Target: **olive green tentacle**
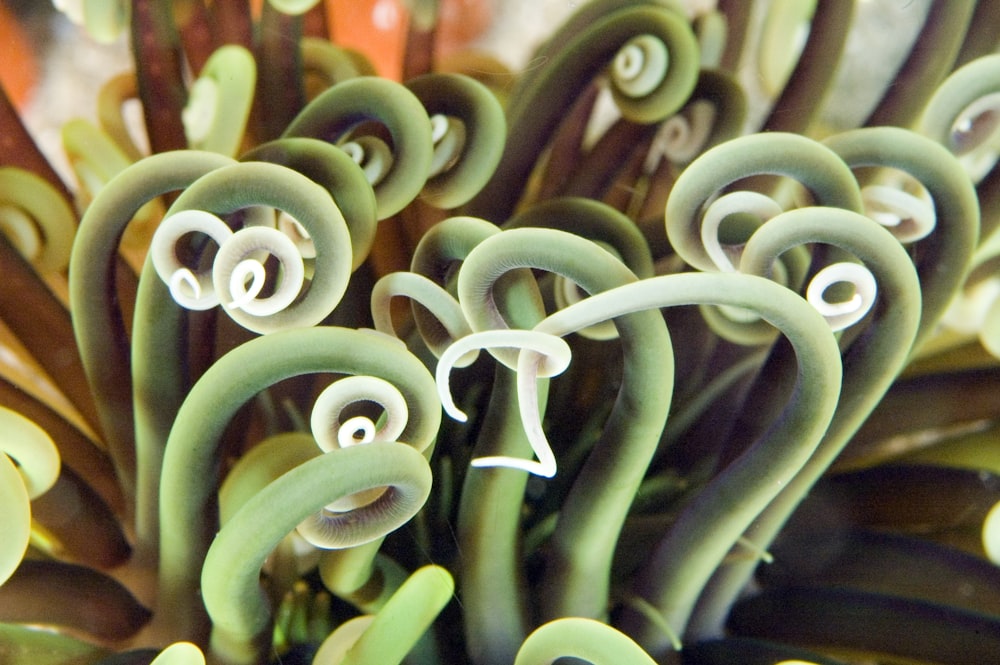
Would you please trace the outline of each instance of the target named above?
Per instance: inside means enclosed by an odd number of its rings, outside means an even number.
[[[513,665],[545,665],[565,657],[581,658],[595,665],[609,665],[623,663],[638,665],[655,665],[652,657],[630,638],[607,624],[591,619],[574,617],[557,619],[544,624],[530,634],[518,652]]]
[[[469,468],[466,472],[459,502],[457,528],[459,547],[464,554],[460,580],[462,592],[466,648],[474,663],[504,665],[510,662],[528,631],[529,620],[525,597],[526,588],[520,542],[523,502],[527,474],[516,470],[499,468]],[[454,288],[447,279],[454,264],[464,261],[473,248],[487,238],[501,232],[497,227],[483,220],[470,217],[455,217],[443,221],[429,230],[418,244],[414,254],[411,270],[444,287]],[[499,365],[494,373],[490,396],[472,454],[479,456],[527,456],[531,450],[517,411],[510,406],[516,403],[516,384],[512,371]],[[527,273],[520,273],[507,283],[501,302],[510,319],[529,325],[540,319],[544,312],[534,279]],[[442,324],[421,308],[414,306],[414,318],[425,343],[436,355],[444,351],[444,341],[452,338]]]
[[[326,39],[304,36],[301,41],[303,77],[305,81],[307,101],[311,101],[322,91],[344,80],[371,73],[359,71],[358,61],[349,54]]]
[[[281,165],[264,162],[242,162],[206,174],[181,194],[169,210],[167,217],[188,210],[202,210],[223,216],[252,206],[269,206],[288,213],[302,225],[315,247],[316,260],[312,271],[309,289],[303,297],[277,313],[271,315],[257,314],[237,308],[225,308],[226,313],[243,326],[262,334],[294,325],[315,325],[322,321],[336,306],[345,292],[353,260],[349,234],[342,214],[327,190],[300,173]],[[143,282],[147,274],[154,280],[152,262],[148,261],[143,274]],[[144,316],[143,312],[137,310],[137,316]]]
[[[819,207],[788,211],[772,218],[748,241],[740,266],[742,272],[764,275],[778,255],[797,244],[812,242],[833,244],[856,256],[873,275],[878,289],[878,305],[860,336],[854,339],[843,355],[842,398],[816,450],[802,468],[755,521],[746,535],[757,547],[766,548],[813,485],[830,466],[846,444],[880,401],[908,360],[921,318],[921,289],[916,272],[906,252],[890,233],[864,216],[850,211]],[[752,574],[756,561],[733,562],[718,572],[701,601],[689,630],[696,639],[717,636],[727,612]]]
[[[221,663],[253,665],[266,656],[271,637],[268,603],[259,582],[261,567],[278,542],[294,529],[304,519],[340,498],[375,487],[388,487],[387,493],[361,510],[367,519],[348,517],[337,523],[345,531],[357,531],[357,544],[377,539],[408,521],[422,506],[430,492],[431,472],[426,459],[412,446],[394,442],[373,442],[322,454],[290,470],[249,499],[228,521],[215,538],[205,557],[201,578],[202,595],[213,625],[210,646],[211,654]],[[406,626],[407,617],[395,615],[396,621]]]
[[[588,457],[563,504],[558,523],[549,545],[552,552],[544,578],[543,617],[551,618],[562,616],[603,616],[607,610],[610,567],[616,541],[632,499],[658,443],[664,425],[672,391],[673,362],[669,336],[661,316],[656,311],[616,320],[625,356],[622,385],[600,439]],[[463,263],[459,273],[459,300],[474,331],[509,327],[493,304],[492,285],[504,274],[514,268],[536,268],[559,274],[577,283],[584,290],[592,294],[637,280],[634,274],[608,252],[589,240],[553,229],[520,228],[494,235],[476,246]]]
[[[138,84],[134,73],[128,72],[116,76],[108,80],[100,89],[97,100],[97,114],[100,127],[113,139],[118,146],[133,162],[139,160],[144,156],[135,142],[128,128],[123,112],[123,107],[128,100],[138,100]]]
[[[356,126],[365,121],[376,121],[382,123],[390,134],[393,145],[393,164],[383,179],[375,185],[379,219],[384,219],[398,212],[415,198],[424,186],[429,172],[433,152],[430,123],[423,106],[413,93],[401,85],[390,81],[373,77],[359,77],[340,82],[318,96],[299,113],[283,133],[283,137],[305,136],[336,142],[344,137]]]
[[[835,153],[816,141],[795,134],[775,132],[745,136],[723,143],[702,154],[680,174],[665,205],[667,238],[676,253],[687,263],[700,270],[710,271],[734,269],[728,252],[721,244],[719,230],[721,224],[733,220],[740,236],[729,241],[736,250],[760,224],[790,204],[749,191],[736,191],[712,201],[712,197],[729,185],[742,179],[765,174],[787,176],[805,188],[818,205],[837,207],[860,212],[863,205],[856,179],[847,166]],[[773,341],[775,330],[755,317],[736,316],[713,307],[701,307],[702,313],[712,330],[724,339],[743,345],[761,345]],[[781,258],[782,273],[774,277],[797,291],[809,268],[808,249],[802,245]],[[708,219],[715,218],[716,229],[712,231]]]
[[[993,118],[1000,94],[1000,55],[989,55],[977,59],[954,71],[938,88],[928,102],[920,119],[919,131],[944,146],[961,160],[976,183],[981,219],[981,242],[991,236],[1000,223],[1000,188],[994,186],[1000,173],[995,154],[996,123]],[[984,160],[992,160],[984,165],[990,168],[986,173],[982,172]]]
[[[429,565],[418,569],[408,576],[370,620],[361,634],[349,645],[323,642],[313,661],[317,665],[376,665],[401,663],[454,594],[454,584],[451,574],[441,566]]]
[[[486,238],[501,231],[498,227],[481,219],[470,217],[452,217],[434,225],[420,240],[415,248],[410,270],[453,293],[454,285],[448,282],[454,265],[464,260],[470,251]],[[436,318],[420,307],[414,306],[412,310],[416,326],[425,345],[438,356],[453,338]],[[541,301],[539,296],[537,303],[539,307]]]
[[[283,166],[261,162],[246,162],[226,166],[202,176],[182,193],[171,207],[168,216],[187,210],[207,210],[223,215],[252,206],[270,206],[288,212],[305,228],[316,249],[317,260],[307,294],[282,310],[267,317],[225,307],[226,313],[244,327],[262,333],[293,326],[319,324],[338,303],[346,288],[351,265],[349,236],[343,218],[327,191],[304,176]],[[173,300],[149,258],[140,279],[132,346],[132,358],[136,412],[136,451],[143,459],[141,481],[137,500],[142,502],[137,529],[144,550],[155,551],[157,530],[156,521],[160,462],[164,445],[186,391],[188,382],[185,371],[182,325],[183,311]]]
[[[918,46],[912,49],[907,59],[888,85],[884,95],[863,123],[865,127],[888,126],[908,127],[916,121],[926,101],[952,68],[966,34],[977,3],[973,0],[957,0],[949,3],[931,3],[923,26],[915,41]]]
[[[374,241],[376,224],[376,202],[375,195],[362,170],[344,151],[323,141],[306,138],[284,138],[260,145],[240,156],[240,161],[264,161],[281,165],[300,172],[327,189],[345,219],[350,236],[353,259],[352,270],[359,268],[368,256]]]
[[[135,438],[129,346],[123,322],[115,303],[114,269],[119,239],[133,216],[143,205],[161,194],[186,187],[209,171],[232,163],[231,159],[216,154],[196,151],[157,154],[138,162],[121,173],[104,187],[88,208],[80,223],[70,260],[69,291],[76,343],[96,405],[102,431],[126,497],[134,497],[136,481]]]
[[[565,197],[549,200],[532,206],[512,217],[502,225],[502,229],[526,228],[549,228],[565,231],[610,246],[618,255],[621,261],[640,279],[653,276],[653,265],[649,250],[640,232],[627,217],[604,204],[587,198]]]
[[[954,67],[958,68],[976,59],[994,53],[998,44],[998,34],[1000,34],[1000,5],[994,0],[978,0],[970,22],[968,30],[964,36],[960,50],[954,61]]]
[[[531,619],[520,539],[524,492],[529,474],[510,468],[468,468],[461,491],[457,524],[460,550],[467,558],[460,578],[463,595],[466,648],[473,662],[479,665],[499,665],[508,663],[528,631]],[[471,454],[484,457],[504,455],[526,457],[531,456],[531,449],[516,407],[516,382],[512,370],[497,366],[491,388],[490,401],[481,419],[482,426]]]
[[[241,46],[229,44],[221,47],[212,53],[190,86],[188,98],[182,116],[189,147],[196,149],[216,152],[229,156],[235,156],[241,147],[253,100],[257,69],[252,53]]]
[[[640,279],[654,275],[652,257],[642,235],[629,218],[604,204],[587,198],[563,197],[543,202],[530,207],[510,219],[502,227],[506,229],[531,227],[536,228],[550,228],[565,231],[599,243],[613,251],[619,259]],[[561,276],[552,280],[555,292],[554,297],[557,305],[562,306],[569,300],[565,294],[571,288]],[[603,339],[618,337],[613,323],[608,323],[583,333],[587,336]]]
[[[257,443],[239,458],[226,475],[219,488],[218,496],[219,512],[219,523],[224,526],[241,507],[257,493],[286,472],[323,452],[309,433],[298,431],[274,434]],[[266,587],[272,607],[278,607],[285,595],[299,578],[297,566],[293,563],[291,572],[286,570],[279,558],[275,557],[272,561],[270,574]]]
[[[925,187],[932,199],[936,221],[935,231],[925,240],[918,243],[914,258],[923,296],[921,321],[916,346],[926,340],[938,320],[964,281],[979,237],[979,212],[974,187],[955,158],[941,145],[915,133],[895,127],[874,127],[848,131],[828,138],[824,144],[839,155],[850,168],[873,166],[896,168],[907,172]]]
[[[22,253],[42,275],[65,271],[68,264],[73,240],[76,230],[76,215],[59,192],[41,177],[21,169],[10,167],[0,167],[0,231],[6,235],[12,243],[22,249]]]
[[[665,210],[667,235],[673,248],[686,263],[700,270],[715,272],[718,268],[705,249],[699,231],[702,206],[719,190],[740,179],[761,174],[783,175],[795,179],[813,194],[817,204],[861,212],[863,208],[858,186],[852,172],[833,151],[810,139],[794,134],[776,132],[745,136],[731,140],[703,153],[682,172],[670,194]]]
[[[0,425],[4,434],[0,442],[0,499],[4,507],[4,516],[0,526],[0,533],[3,537],[3,544],[0,548],[0,585],[7,581],[16,570],[24,557],[29,543],[31,527],[31,514],[30,501],[44,493],[55,484],[59,476],[60,460],[57,448],[49,435],[36,424],[22,415],[0,405]]]
[[[698,45],[684,17],[671,10],[644,5],[614,12],[594,23],[557,52],[530,81],[523,93],[523,101],[507,110],[510,140],[496,172],[481,192],[470,203],[468,213],[497,221],[506,218],[514,207],[546,142],[576,97],[600,71],[624,49],[645,48],[629,41],[636,37],[649,38],[665,49],[667,61],[664,76],[650,91],[643,87],[630,99],[613,84],[612,91],[623,115],[631,120],[646,123],[658,121],[675,112],[687,99],[696,82],[698,66]]]
[[[348,548],[322,551],[318,563],[318,572],[324,586],[333,594],[352,605],[360,611],[369,614],[377,612],[406,578],[406,571],[394,560],[380,551],[384,538],[379,538],[370,542]]]
[[[597,321],[633,312],[685,304],[733,305],[750,309],[779,328],[792,343],[798,363],[797,378],[790,402],[765,436],[717,476],[690,502],[653,553],[634,584],[637,596],[656,607],[674,634],[682,634],[701,589],[747,527],[809,459],[834,412],[840,393],[841,362],[837,343],[825,320],[797,294],[767,279],[751,275],[724,273],[695,273],[654,277],[599,293],[548,317],[536,330],[561,336]],[[669,650],[673,640],[636,612],[629,609],[623,619],[627,632],[655,656]]]
[[[543,74],[546,64],[554,58],[597,21],[603,20],[615,12],[626,9],[643,8],[651,8],[672,11],[681,16],[685,14],[683,4],[675,0],[590,0],[569,16],[532,54],[527,68],[518,76],[509,93],[508,113],[514,113],[520,107],[530,103],[529,91],[538,77]]]
[[[503,151],[506,138],[506,125],[503,110],[496,98],[484,85],[469,77],[457,74],[433,73],[408,80],[405,85],[422,103],[433,123],[439,114],[449,127],[440,139],[436,138],[434,156],[429,178],[422,191],[421,199],[437,208],[455,208],[465,203],[479,192],[497,166]]]
[[[429,447],[440,425],[440,410],[433,379],[420,362],[395,340],[377,333],[338,328],[318,327],[282,331],[251,340],[222,356],[192,387],[178,413],[165,449],[160,494],[160,557],[159,598],[154,620],[179,637],[201,635],[204,628],[197,590],[198,576],[215,527],[206,512],[212,501],[219,440],[231,417],[251,397],[280,380],[307,373],[332,372],[382,377],[398,388],[408,403],[410,416],[399,438],[419,450]]]

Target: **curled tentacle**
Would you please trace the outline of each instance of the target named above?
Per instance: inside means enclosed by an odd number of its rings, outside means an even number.
[[[295,277],[304,278],[304,273],[295,266],[303,259],[291,239],[272,228],[248,227],[237,231],[220,245],[212,269],[214,290],[225,304],[239,301],[240,307],[227,307],[223,310],[242,326],[259,333],[266,333],[292,326],[315,325],[324,319],[336,306],[345,291],[353,260],[346,222],[327,191],[299,173],[279,165],[260,162],[245,162],[221,169],[200,179],[185,191],[171,208],[163,224],[169,224],[174,215],[182,214],[186,220],[192,210],[205,210],[226,215],[250,206],[270,206],[288,213],[304,228],[315,247],[316,257],[307,290]],[[245,258],[263,268],[263,262],[249,255],[258,251],[267,252],[284,264],[276,294],[263,300],[240,292],[251,273],[241,274],[232,282],[229,272]],[[173,269],[168,278],[160,277],[165,284],[189,281]],[[291,289],[286,296],[280,290],[286,281]],[[157,231],[157,236],[167,233],[168,226]],[[209,220],[202,214],[197,214],[198,219]],[[278,303],[263,304],[273,298]]]
[[[664,537],[635,585],[638,594],[659,608],[673,632],[682,635],[695,602],[706,582],[749,525],[812,455],[835,409],[840,390],[840,353],[827,324],[808,303],[791,291],[768,280],[748,274],[696,273],[656,277],[604,291],[550,316],[535,329],[561,335],[605,319],[631,312],[683,304],[733,305],[750,308],[784,332],[793,345],[798,363],[796,386],[790,403],[765,436],[708,484],[682,514]],[[671,648],[672,640],[634,613],[628,621],[631,633],[655,655]],[[741,498],[735,506],[728,498],[731,490]]]
[[[717,146],[699,156],[677,179],[666,204],[666,230],[671,246],[686,263],[702,271],[729,270],[737,264],[742,247],[758,228],[790,204],[751,190],[738,190],[719,195],[726,187],[743,179],[764,174],[788,176],[805,188],[814,199],[814,204],[861,211],[862,203],[857,183],[849,169],[836,154],[811,139],[789,133],[770,133],[740,137]],[[773,340],[774,330],[756,316],[738,308],[702,306],[703,316],[715,332],[724,338],[740,344],[757,345]],[[772,275],[784,284],[798,290],[808,270],[808,253],[804,247],[786,255]]]
[[[160,589],[157,616],[167,631],[182,635],[198,635],[204,630],[196,592],[198,574],[214,528],[206,522],[205,510],[212,495],[216,453],[222,433],[235,412],[256,393],[281,380],[306,373],[327,372],[381,377],[397,387],[406,399],[410,416],[400,438],[411,445],[378,442],[329,452],[306,473],[316,485],[299,497],[293,490],[282,509],[274,502],[267,504],[282,514],[280,532],[261,555],[261,560],[277,541],[310,515],[350,492],[323,484],[336,467],[336,456],[349,455],[361,465],[369,453],[395,459],[395,448],[426,448],[440,425],[440,411],[433,379],[421,363],[395,340],[375,332],[326,327],[292,329],[257,338],[235,348],[212,365],[190,391],[175,420],[165,451],[160,496]],[[364,473],[355,469],[347,474],[350,483],[363,483],[356,491],[393,484],[392,480],[365,485],[379,469],[376,461]],[[370,534],[361,522],[333,533],[343,546],[351,545],[348,540]],[[394,504],[393,492],[358,510],[375,513]],[[240,512],[248,512],[246,519],[257,512],[246,503]],[[349,512],[332,522],[350,521]],[[252,580],[256,589],[259,561]],[[403,457],[421,456],[415,449]]]
[[[389,133],[392,143],[393,164],[375,187],[379,219],[384,219],[398,212],[415,198],[423,187],[429,174],[433,151],[430,122],[419,100],[402,85],[386,80],[369,77],[359,77],[343,81],[322,93],[302,110],[283,133],[284,137],[313,137],[336,143],[350,135],[352,130],[364,121],[380,122]]]
[[[128,72],[116,76],[108,80],[100,89],[97,100],[97,113],[100,127],[113,139],[118,146],[133,162],[141,159],[145,154],[136,143],[135,138],[129,128],[124,113],[125,105],[132,101],[138,101],[138,92],[137,83],[134,73]]]
[[[585,198],[565,197],[539,203],[514,216],[504,224],[504,229],[531,227],[553,228],[569,232],[599,243],[610,251],[641,279],[653,276],[653,265],[648,246],[637,228],[627,217],[604,204]],[[579,299],[581,295],[577,286],[564,276],[555,275],[554,301],[558,307],[563,307]],[[595,339],[612,339],[619,335],[613,323],[607,322],[592,329],[579,331],[581,335]]]
[[[780,253],[801,242],[831,243],[857,258],[878,284],[878,298],[870,312],[866,312],[863,328],[844,351],[843,396],[814,453],[796,475],[756,520],[750,533],[760,546],[767,547],[810,488],[831,465],[883,396],[910,356],[921,318],[921,291],[916,271],[902,246],[885,230],[861,215],[849,211],[818,207],[785,212],[773,219],[748,242],[741,266],[746,272],[764,274]],[[720,570],[702,599],[692,632],[702,637],[717,632],[728,609],[752,573],[752,562],[738,562]],[[779,354],[775,364],[782,364]]]
[[[996,159],[998,100],[1000,96],[1000,56],[992,55],[980,58],[967,64],[954,72],[939,86],[923,111],[920,122],[920,131],[946,147],[958,157],[979,153],[979,156]],[[971,176],[978,180],[974,171]]]
[[[645,123],[657,122],[674,113],[688,98],[696,83],[698,66],[698,46],[689,26],[681,14],[663,7],[645,4],[611,11],[570,39],[564,47],[553,52],[550,61],[526,82],[508,108],[509,142],[496,172],[481,192],[470,203],[469,213],[493,220],[505,219],[514,207],[547,141],[574,100],[600,70],[619,58],[619,76],[611,75],[612,92],[623,115],[630,120]],[[667,53],[663,76],[652,89],[640,86],[641,95],[631,97],[614,83],[614,79],[645,80],[642,68],[634,67],[638,62],[647,60],[645,44],[657,43],[663,46],[649,49],[651,53]],[[640,43],[630,43],[636,37]]]
[[[79,184],[76,196],[78,205],[82,210],[88,207],[93,198],[112,178],[130,165],[132,161],[126,152],[121,149],[117,142],[96,125],[84,119],[76,119],[68,122],[61,128],[63,148]]]
[[[940,86],[928,102],[920,119],[919,130],[954,153],[976,183],[982,218],[982,237],[986,238],[994,232],[1000,222],[1000,197],[994,184],[1000,175],[997,159],[1000,154],[1000,143],[997,131],[998,102],[1000,98],[1000,55],[987,55],[970,62],[953,72]]]
[[[301,54],[304,82],[307,102],[312,100],[328,88],[344,80],[363,75],[369,75],[375,72],[365,70],[356,55],[336,46],[326,39],[312,36],[304,36],[301,41]]]
[[[544,665],[565,657],[579,658],[595,665],[609,665],[626,662],[638,665],[653,665],[655,661],[633,640],[609,625],[592,619],[572,617],[556,619],[544,624],[531,633],[517,653],[514,665]]]
[[[450,294],[454,292],[454,281],[455,269],[481,241],[501,231],[495,225],[478,218],[460,216],[447,219],[432,227],[420,240],[414,252],[411,267],[412,272],[429,280]],[[413,317],[422,339],[435,355],[439,355],[457,336],[453,333],[466,330],[471,331],[464,312],[455,312],[450,302],[442,307],[452,310],[446,319],[415,304],[413,308]],[[521,273],[515,282],[507,283],[508,291],[504,297],[504,304],[515,309],[510,315],[516,319],[523,316],[533,318],[528,323],[534,323],[534,311],[542,311],[541,298],[534,280],[529,274]],[[533,304],[527,306],[517,304],[522,297]],[[506,354],[506,358],[516,364],[514,354]],[[466,359],[470,364],[473,360],[470,354]]]
[[[657,161],[662,158],[676,164],[686,164],[706,150],[739,135],[742,130],[747,112],[747,102],[745,94],[733,79],[721,72],[713,70],[703,70],[687,104],[674,115],[662,122],[652,143],[644,168],[649,174],[655,169]]]
[[[285,166],[300,172],[327,189],[345,219],[350,237],[352,253],[352,270],[359,268],[368,256],[374,242],[376,223],[376,197],[364,174],[354,161],[342,150],[324,141],[306,138],[285,138],[263,144],[241,155],[241,161],[265,161]],[[288,233],[296,238],[305,259],[315,258],[316,250],[314,243],[300,223],[288,218]],[[284,222],[279,218],[279,228]]]
[[[150,247],[150,260],[161,280],[166,283],[175,302],[188,309],[199,310],[211,309],[220,303],[220,296],[214,289],[211,270],[197,274],[180,262],[174,247],[184,236],[195,233],[203,234],[220,248],[232,237],[233,232],[225,222],[215,215],[201,210],[189,210],[167,217],[159,226]]]
[[[553,477],[557,469],[556,460],[542,430],[537,379],[558,375],[568,367],[571,355],[568,345],[559,338],[520,330],[485,330],[456,340],[440,357],[436,371],[437,383],[441,401],[446,413],[464,423],[468,417],[454,404],[448,384],[448,375],[458,359],[479,348],[515,348],[520,350],[517,368],[517,386],[519,410],[529,441],[538,461],[527,461],[503,455],[474,458],[471,463],[473,467],[491,467],[498,466],[519,469],[545,477]]]
[[[213,169],[233,163],[231,159],[211,153],[189,151],[154,155],[134,164],[120,174],[103,189],[88,208],[82,219],[74,242],[69,275],[69,292],[76,342],[98,411],[101,430],[110,452],[126,496],[132,496],[137,474],[150,473],[149,479],[159,478],[159,463],[155,460],[151,467],[142,462],[136,467],[135,459],[149,453],[143,445],[133,446],[136,429],[132,418],[155,417],[156,409],[143,409],[136,415],[120,406],[132,402],[132,390],[128,340],[116,298],[114,277],[119,240],[136,212],[149,201],[164,193],[183,188]],[[161,405],[170,398],[161,392],[153,403]],[[168,364],[159,369],[178,372],[177,364]],[[158,354],[165,354],[165,347]]]
[[[409,575],[378,612],[374,616],[357,618],[343,625],[321,645],[313,661],[317,665],[374,665],[378,663],[393,663],[402,661],[452,597],[454,589],[454,582],[450,573],[444,568],[434,565],[428,565],[420,568]],[[342,634],[341,629],[349,631],[349,635]]]
[[[251,52],[241,46],[230,44],[217,49],[209,58],[190,87],[186,104],[182,113],[182,119],[188,144],[191,148],[216,152],[232,157],[239,151],[251,109],[256,80],[256,65]]]
[[[598,442],[594,445],[564,501],[557,527],[548,546],[557,552],[546,571],[543,615],[553,617],[572,615],[601,617],[607,605],[610,564],[616,539],[624,521],[627,508],[646,471],[662,432],[672,392],[673,356],[666,328],[659,312],[646,312],[615,321],[625,352],[620,392]],[[493,291],[505,273],[520,268],[534,268],[564,275],[592,294],[637,281],[633,272],[594,242],[554,229],[520,228],[498,233],[480,242],[464,261],[458,275],[459,300],[474,331],[514,328],[498,305]],[[518,357],[507,359],[498,351],[490,352],[504,364],[517,369]]]
[[[395,386],[380,378],[368,376],[354,376],[341,379],[326,387],[316,399],[310,418],[310,426],[317,445],[325,452],[381,441],[396,441],[405,429],[408,417],[408,409],[405,398]],[[345,496],[326,506],[323,515],[346,512],[368,505],[385,493],[385,487],[375,487],[357,494]],[[299,533],[309,542],[318,547],[327,546],[329,529],[324,523],[324,517],[317,515],[299,527]],[[375,406],[382,414],[378,417],[368,413],[345,417],[351,406],[361,406],[367,403]]]
[[[407,297],[428,311],[432,318],[439,323],[444,334],[437,336],[437,329],[425,324],[422,330],[423,341],[435,356],[440,357],[450,343],[472,332],[466,320],[459,303],[449,292],[428,278],[416,273],[406,272],[396,272],[384,276],[377,281],[372,290],[371,299],[372,317],[376,330],[396,337],[390,309],[391,297],[402,296]],[[473,362],[478,353],[471,351],[469,355],[455,362],[455,366],[464,367]]]
[[[290,470],[249,499],[222,529],[207,552],[201,581],[206,607],[213,624],[210,649],[220,658],[233,663],[256,663],[270,641],[270,613],[259,583],[260,567],[277,542],[311,514],[340,498],[375,487],[389,486],[389,490],[373,503],[348,513],[342,518],[331,518],[331,535],[335,534],[340,547],[348,547],[376,539],[404,524],[420,509],[429,494],[431,476],[427,461],[412,447],[393,442],[378,442],[318,456]]]
[[[923,298],[921,325],[917,343],[927,336],[964,281],[978,240],[980,218],[975,189],[954,156],[938,143],[908,130],[892,127],[872,127],[845,132],[831,137],[823,143],[835,152],[852,168],[874,166],[898,169],[915,178],[926,190],[930,197],[936,222],[933,233],[918,242],[914,261],[921,283]]]
[[[31,526],[30,501],[47,491],[56,481],[59,475],[60,459],[55,445],[46,433],[31,421],[17,413],[6,408],[0,408],[0,424],[4,433],[0,451],[0,504],[4,505],[3,518],[0,527],[4,544],[0,553],[0,584],[6,581],[18,567],[28,546]]]
[[[434,157],[427,182],[422,191],[422,199],[437,208],[454,208],[462,205],[478,193],[495,169],[500,159],[506,137],[506,126],[501,105],[485,86],[471,78],[456,74],[434,73],[407,80],[406,85],[422,102],[432,123],[432,139],[434,143]]]
[[[76,230],[75,214],[58,191],[42,178],[30,172],[14,167],[2,167],[0,171],[0,230],[36,268],[42,275],[65,270],[68,264],[73,240]]]
[[[860,212],[862,204],[857,184],[849,169],[835,153],[817,142],[794,134],[770,133],[741,137],[722,144],[702,154],[678,178],[666,206],[666,231],[672,246],[683,260],[699,270],[712,271],[718,269],[702,241],[701,228],[702,209],[718,191],[740,179],[762,174],[784,175],[796,179],[814,196],[817,205],[837,207]]]

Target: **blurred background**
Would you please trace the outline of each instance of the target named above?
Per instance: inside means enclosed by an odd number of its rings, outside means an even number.
[[[0,81],[19,108],[32,135],[61,172],[68,176],[60,148],[59,127],[73,117],[95,118],[97,90],[108,78],[131,67],[126,35],[110,44],[98,44],[46,0],[0,0]],[[852,32],[834,91],[828,100],[822,122],[831,129],[855,125],[877,99],[880,90],[890,81],[925,17],[931,0],[858,0]],[[437,40],[439,57],[465,48],[487,51],[515,72],[530,66],[532,50],[585,0],[441,0]],[[329,0],[336,42],[362,51],[372,59],[382,75],[397,78],[408,17],[407,0]],[[787,30],[789,16],[807,15],[816,0],[757,0],[754,4],[757,42],[748,43],[740,76],[757,112],[750,117],[748,130],[761,119],[775,90],[773,63],[766,66],[769,45],[776,39],[759,40],[770,24],[780,30],[780,41],[804,41],[808,29],[804,18],[793,30]],[[714,0],[683,0],[692,16],[714,6]],[[777,64],[778,73],[795,63]]]

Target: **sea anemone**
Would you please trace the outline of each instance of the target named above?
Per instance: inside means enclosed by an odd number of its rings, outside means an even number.
[[[693,3],[676,0],[591,0],[550,31],[522,68],[445,41],[467,3],[412,0],[391,9],[403,36],[399,59],[377,65],[345,43],[341,5],[317,0],[84,2],[65,8],[94,40],[129,39],[135,71],[109,78],[99,97],[99,121],[72,120],[61,129],[67,173],[49,164],[9,97],[0,99],[0,319],[2,326],[0,397],[0,653],[5,664],[296,663],[532,665],[536,663],[984,663],[1000,654],[1000,459],[996,453],[1000,414],[999,73],[995,2],[922,3],[913,43],[867,110],[835,98],[836,74],[862,6],[846,0]],[[124,112],[138,99],[141,122]]]

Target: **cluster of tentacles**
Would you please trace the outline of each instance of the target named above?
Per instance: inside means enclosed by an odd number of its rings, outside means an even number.
[[[295,663],[534,665],[572,657],[593,663],[986,663],[1000,654],[1000,271],[1000,55],[995,55],[998,8],[990,0],[933,3],[908,59],[860,127],[830,131],[816,122],[851,25],[852,1],[818,0],[799,20],[810,29],[801,51],[779,52],[769,115],[751,128],[738,72],[752,57],[750,3],[734,1],[689,14],[674,0],[594,0],[556,29],[522,73],[478,55],[435,62],[432,20],[414,22],[402,83],[376,77],[367,61],[327,38],[327,3],[269,1],[254,14],[244,0],[84,2],[81,20],[101,38],[129,25],[136,71],[113,79],[101,93],[100,124],[74,120],[62,135],[78,183],[67,186],[40,154],[9,103],[0,104],[0,317],[4,332],[0,403],[0,659],[7,663]],[[145,141],[124,118],[123,107],[136,98],[143,109]],[[776,1],[776,24],[790,8]]]

